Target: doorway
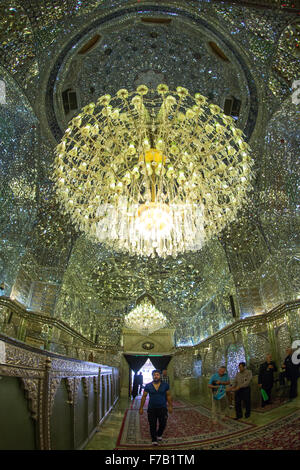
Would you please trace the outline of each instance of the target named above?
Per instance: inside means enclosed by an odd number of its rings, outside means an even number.
[[[143,378],[143,386],[144,386],[148,383],[152,382],[152,372],[155,368],[152,363],[149,357],[146,362],[143,366],[138,372],[139,375],[141,371],[142,372]],[[134,374],[135,375],[133,370],[131,370],[131,383],[133,383],[134,378]]]

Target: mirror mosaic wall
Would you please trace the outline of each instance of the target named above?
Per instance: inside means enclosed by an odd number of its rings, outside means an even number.
[[[2,84],[0,111],[0,280],[2,296],[10,296],[29,310],[61,320],[94,343],[119,350],[124,316],[133,308],[138,297],[148,291],[155,299],[157,308],[167,316],[170,327],[175,328],[175,346],[193,347],[239,318],[246,318],[269,311],[278,305],[299,298],[299,130],[299,106],[293,102],[292,83],[300,77],[297,16],[292,7],[287,9],[242,7],[233,2],[203,1],[119,1],[88,2],[59,0],[39,2],[8,0],[1,8],[0,22],[1,42],[0,80]],[[193,93],[199,91],[219,107],[229,106],[238,127],[242,129],[254,152],[256,177],[251,199],[233,224],[198,252],[164,260],[129,257],[88,241],[82,233],[76,232],[67,218],[61,214],[56,202],[51,178],[54,150],[70,120],[82,107],[105,93],[115,94],[120,87],[134,89],[141,83],[154,87],[165,81],[172,88],[183,84]],[[249,335],[249,355],[254,358],[266,349],[264,339],[259,336],[255,340]],[[227,356],[233,364],[243,356],[243,344],[236,343]],[[189,361],[190,374],[206,368],[208,363],[200,358]],[[220,351],[216,362],[222,362],[225,357]],[[285,343],[284,330],[277,333]]]

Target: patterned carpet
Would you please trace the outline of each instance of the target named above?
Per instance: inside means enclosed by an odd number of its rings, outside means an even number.
[[[282,418],[277,419],[266,425],[258,427],[247,423],[228,418],[223,422],[213,425],[210,415],[210,410],[200,405],[192,406],[181,401],[174,401],[173,413],[169,415],[167,426],[163,436],[163,441],[159,446],[159,450],[174,450],[178,449],[203,450],[300,450],[300,410]],[[138,412],[140,401],[138,396],[132,404],[130,409],[126,410],[115,450],[137,450],[153,448],[149,432],[149,427],[146,409],[141,417]]]
[[[230,418],[226,418],[224,422],[213,425],[210,415],[210,410],[201,406],[189,406],[183,402],[179,401],[173,401],[173,413],[169,415],[167,426],[163,436],[164,440],[159,447],[162,449],[184,449],[208,441],[232,436],[242,431],[252,429],[253,425],[237,422]],[[119,437],[117,442],[116,449],[120,450],[125,449],[148,449],[152,447],[146,409],[141,417],[138,412],[140,399],[136,399],[133,403],[130,409],[126,410]]]
[[[280,418],[266,425],[241,433],[237,436],[230,436],[230,437],[217,442],[203,443],[203,445],[195,446],[194,449],[200,450],[300,450],[300,410],[290,415]]]
[[[138,410],[140,408],[141,396],[138,396],[132,401],[130,409],[134,409]],[[180,400],[173,400],[173,407],[175,408],[186,407],[187,405],[187,404]],[[148,394],[143,409],[147,409],[148,408],[149,396]]]
[[[265,407],[261,407],[261,406],[254,408],[253,407],[253,411],[260,413],[264,413],[279,407],[283,405],[288,402],[288,399],[285,399],[275,398],[272,403],[272,404],[265,405]]]

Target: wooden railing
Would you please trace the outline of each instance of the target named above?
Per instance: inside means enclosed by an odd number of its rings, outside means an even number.
[[[118,369],[103,365],[69,358],[37,349],[1,334],[0,335],[0,449],[8,450],[17,449],[45,450],[56,449],[79,449],[83,448],[109,413],[119,397],[119,374]]]

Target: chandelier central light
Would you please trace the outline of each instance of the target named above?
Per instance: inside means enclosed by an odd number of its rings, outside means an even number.
[[[82,109],[81,113],[72,120],[61,142],[57,147],[54,173],[57,195],[64,212],[70,214],[75,225],[93,240],[102,242],[116,250],[142,256],[176,256],[182,252],[199,250],[207,240],[218,234],[225,226],[235,218],[238,210],[247,198],[247,192],[251,187],[252,167],[248,144],[242,139],[242,130],[235,128],[233,119],[223,113],[218,106],[207,103],[207,99],[198,92],[193,98],[185,88],[179,86],[175,92],[169,92],[168,86],[162,84],[154,91],[141,84],[132,94],[122,88],[115,96],[105,95]]]
[[[132,329],[145,336],[147,336],[160,329],[165,327],[167,323],[167,319],[148,299],[144,299],[141,303],[134,308],[130,313],[125,316],[124,321],[126,328]]]
[[[165,204],[161,204],[153,202],[149,202],[140,206],[137,212],[137,229],[145,239],[152,237],[153,241],[158,239],[160,237],[169,237],[173,225],[170,208]]]

